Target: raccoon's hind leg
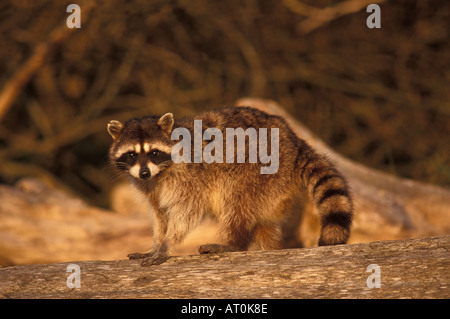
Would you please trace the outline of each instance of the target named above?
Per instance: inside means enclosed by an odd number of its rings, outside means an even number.
[[[234,251],[230,246],[218,244],[204,244],[206,245],[202,245],[198,248],[198,252],[201,254],[211,254],[218,253],[229,252]]]
[[[222,207],[224,214],[219,214],[219,223],[221,232],[228,240],[228,246],[213,244],[201,245],[198,251],[202,254],[211,253],[217,253],[233,251],[244,251],[250,249],[273,250],[282,248],[282,240],[281,221],[284,216],[284,211],[290,206],[290,201],[279,199],[268,208],[267,202],[259,202],[252,199],[246,200],[242,200],[241,195],[236,198],[230,198],[226,203],[233,203],[232,209],[226,209]]]
[[[152,254],[149,252],[145,253],[141,253],[137,252],[135,253],[131,253],[126,256],[131,260],[134,259],[140,259],[145,258],[150,256]]]
[[[228,245],[214,244],[208,244],[202,245],[198,248],[199,254],[210,254],[228,252],[243,251],[247,250],[253,238],[254,228],[247,228],[241,224],[241,226],[233,230],[232,226],[222,230],[226,235],[228,239]]]
[[[248,206],[242,205],[242,201],[234,198],[228,198],[227,202],[227,207],[221,207],[218,217],[220,231],[225,238],[227,238],[227,245],[209,244],[200,246],[198,250],[201,254],[226,252],[235,251],[243,251],[247,250],[251,242],[252,242],[255,228],[254,214],[250,211]]]
[[[254,228],[250,233],[252,234],[251,243],[249,246],[253,246],[254,243],[256,249],[265,250],[274,250],[282,248],[282,236],[281,227],[275,224],[271,225],[259,225]],[[218,244],[206,244],[200,246],[198,250],[200,254],[210,254],[228,252],[237,251],[238,249],[233,248],[233,246],[222,245]],[[242,238],[234,240],[237,241],[242,242]]]
[[[263,225],[259,225],[255,228],[254,235],[254,243],[256,244],[256,248],[258,248],[261,250],[274,250],[282,248],[282,233],[280,225],[276,224],[267,224]]]

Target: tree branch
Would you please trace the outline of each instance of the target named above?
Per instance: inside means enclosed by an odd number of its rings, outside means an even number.
[[[63,42],[74,29],[68,28],[65,23],[63,25],[57,28],[50,33],[48,41],[41,43],[36,46],[32,55],[17,71],[6,83],[0,95],[0,121],[1,121],[23,88],[40,68],[45,62],[47,58],[55,47],[56,46]],[[83,7],[83,11],[81,17],[82,21],[84,22],[90,10],[95,6],[92,2]]]

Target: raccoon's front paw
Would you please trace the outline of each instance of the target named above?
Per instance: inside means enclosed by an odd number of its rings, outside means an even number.
[[[157,253],[153,255],[145,258],[142,262],[141,265],[144,266],[159,265],[163,263],[169,259],[171,257],[167,254],[159,253]]]

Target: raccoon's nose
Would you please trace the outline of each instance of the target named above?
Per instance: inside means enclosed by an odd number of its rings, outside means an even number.
[[[139,176],[141,179],[145,179],[151,176],[150,171],[147,167],[142,167],[144,168],[141,168],[139,172]]]

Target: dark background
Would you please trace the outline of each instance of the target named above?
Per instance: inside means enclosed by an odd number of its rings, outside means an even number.
[[[446,187],[450,187],[450,1],[402,0],[381,2],[381,29],[366,28],[366,5],[353,13],[344,9],[361,6],[358,2],[317,0],[253,1],[145,0],[123,1],[49,1],[13,0],[0,2],[0,89],[6,85],[34,53],[39,44],[47,43],[50,48],[45,60],[22,88],[6,114],[0,120],[0,182],[10,184],[24,176],[34,176],[62,185],[98,205],[108,206],[108,193],[116,178],[108,167],[107,156],[110,139],[105,126],[111,119],[124,120],[134,116],[172,112],[178,117],[195,114],[203,110],[233,104],[240,97],[249,96],[274,99],[338,152],[362,164],[400,176]],[[72,2],[81,6],[82,29],[66,31],[66,8]],[[54,30],[69,33],[55,45],[49,43]],[[332,12],[328,19],[316,20],[314,6],[324,16]],[[309,29],[317,21],[316,29]]]

